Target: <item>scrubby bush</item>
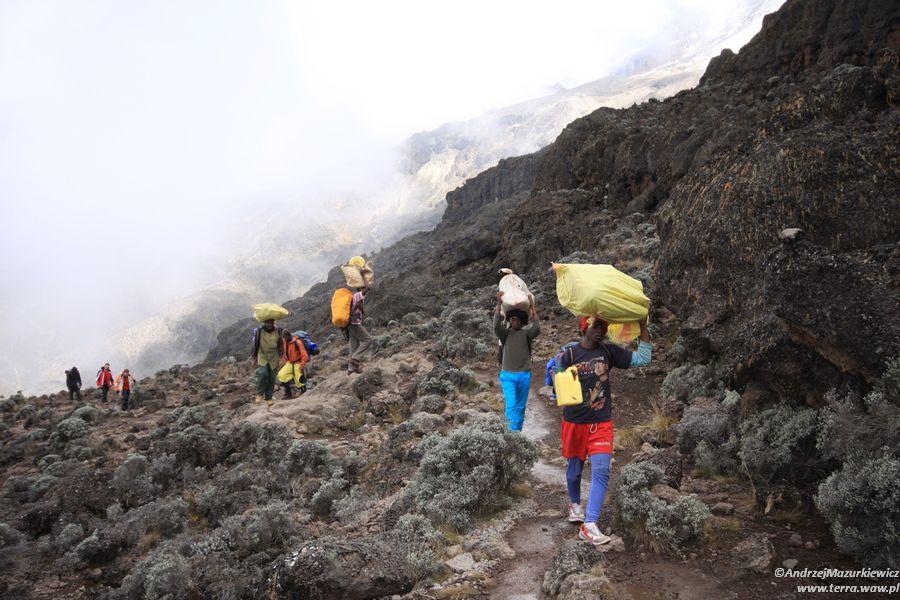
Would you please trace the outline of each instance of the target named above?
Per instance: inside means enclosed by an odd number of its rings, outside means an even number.
[[[413,413],[420,412],[424,412],[436,414],[441,414],[444,410],[446,406],[446,402],[444,398],[438,395],[431,394],[417,398],[411,406],[411,410]]]
[[[889,455],[866,459],[855,457],[849,459],[841,469],[831,475],[821,484],[815,497],[816,506],[825,518],[830,521],[835,542],[843,552],[853,555],[867,566],[881,566],[900,567],[900,464],[900,460]]]
[[[415,414],[408,420],[392,428],[388,434],[386,448],[395,460],[417,462],[421,459],[420,441],[430,434],[445,429],[448,422],[440,416],[426,412]],[[425,396],[424,398],[432,397],[441,398],[438,396]]]
[[[174,454],[162,454],[154,459],[151,464],[150,472],[152,481],[157,485],[164,489],[174,480],[178,473],[178,469],[177,460]]]
[[[491,348],[487,343],[493,339],[490,335],[491,327],[491,319],[483,308],[478,307],[475,300],[471,298],[465,298],[458,301],[451,302],[443,311],[440,318],[441,331],[438,335],[438,347],[441,355],[450,358],[483,358],[489,353]]]
[[[205,407],[197,407],[183,406],[175,409],[167,415],[167,419],[170,424],[170,431],[174,432],[184,430],[194,425],[205,425],[211,417]]]
[[[394,529],[390,532],[389,537],[394,538],[406,551],[406,560],[416,568],[421,578],[437,571],[441,567],[438,558],[440,546],[444,540],[443,535],[434,528],[430,521],[421,515],[415,514],[408,514],[400,517]]]
[[[661,395],[665,398],[672,398],[683,403],[690,403],[694,398],[703,397],[715,397],[721,394],[721,384],[717,379],[712,365],[683,365],[674,369],[668,373],[661,387]]]
[[[33,405],[27,404],[16,412],[15,419],[17,421],[24,421],[24,427],[29,428],[36,424],[38,419],[38,411]]]
[[[470,387],[474,384],[474,376],[469,372],[458,368],[448,361],[440,361],[418,385],[418,395],[434,394],[441,395],[448,395],[453,393],[457,390],[464,389]]]
[[[327,516],[331,514],[332,507],[333,503],[344,496],[347,492],[350,485],[347,480],[339,476],[335,476],[323,482],[312,498],[311,504],[316,513],[322,516]]]
[[[796,407],[782,403],[759,413],[741,423],[741,435],[739,456],[742,463],[754,479],[767,483],[789,475],[796,479],[808,480],[809,474],[803,470],[818,461],[814,457],[814,444],[817,425],[817,414],[815,410],[804,407]]]
[[[328,466],[331,456],[331,449],[322,442],[310,440],[298,440],[293,442],[281,461],[281,466],[292,476],[302,475],[311,476],[320,476],[328,473]]]
[[[821,412],[817,446],[824,457],[832,459],[846,458],[844,464],[820,485],[814,500],[818,509],[830,523],[836,544],[842,551],[855,556],[863,565],[900,567],[900,442],[900,359],[894,359],[868,395],[862,400],[853,395],[841,397],[834,390],[826,395],[826,406]]]
[[[65,419],[59,423],[51,437],[56,442],[67,442],[88,436],[90,430],[89,424],[82,419],[74,416]]]
[[[712,474],[720,474],[733,475],[740,472],[740,464],[737,457],[740,446],[740,441],[737,435],[732,434],[723,444],[715,445],[701,440],[693,450],[691,455],[695,466],[702,471]]]
[[[0,549],[6,549],[17,545],[23,542],[27,539],[25,535],[13,527],[4,522],[0,522]]]
[[[372,501],[365,493],[359,485],[355,485],[350,489],[349,493],[334,501],[331,508],[331,513],[340,521],[348,522],[365,514],[367,507],[371,505]]]
[[[649,462],[628,464],[621,469],[614,491],[614,498],[618,511],[618,517],[631,538],[640,546],[647,547],[656,552],[668,552],[681,543],[702,535],[706,521],[712,516],[709,510],[695,495],[680,496],[675,503],[671,504],[652,495],[650,491],[652,486],[662,481],[664,473],[660,467]]]
[[[277,463],[286,453],[292,442],[292,438],[291,434],[284,425],[273,423],[266,423],[262,425],[256,444],[256,450],[257,454],[265,464],[269,465]]]
[[[85,537],[84,529],[78,523],[69,523],[63,528],[53,541],[53,545],[57,552],[64,553],[82,541]]]
[[[3,497],[12,498],[21,503],[32,503],[38,500],[51,488],[56,484],[58,478],[53,476],[41,473],[24,476],[13,476],[8,478],[0,492]]]
[[[120,591],[120,597],[129,600],[176,600],[187,598],[190,588],[191,570],[188,561],[170,544],[166,544],[144,560],[140,561],[124,579]]]
[[[675,428],[679,447],[683,453],[689,453],[702,441],[716,445],[724,443],[731,435],[737,415],[735,411],[715,400],[710,399],[704,402],[698,402],[686,408],[681,421]]]
[[[171,431],[166,437],[159,441],[159,448],[166,453],[174,454],[180,462],[186,462],[193,466],[214,466],[220,462],[224,447],[224,436],[208,430],[198,424],[193,424],[180,431]]]
[[[532,443],[519,433],[508,431],[499,419],[482,419],[466,425],[446,436],[432,435],[423,442],[423,457],[413,485],[416,507],[435,523],[445,523],[462,530],[468,527],[473,515],[482,514],[496,510],[506,502],[510,488],[514,481],[528,473],[535,460],[536,451]]]
[[[826,394],[826,405],[821,412],[819,421],[820,427],[817,443],[818,448],[826,458],[841,458],[852,455],[866,456],[887,454],[900,457],[900,390],[900,359],[891,362],[885,372],[867,396],[861,400],[855,395],[840,396],[833,390]]]
[[[295,511],[283,502],[274,502],[265,506],[252,509],[243,514],[229,517],[197,547],[202,554],[226,550],[234,553],[237,558],[242,559],[257,553],[281,547],[297,533],[298,527],[291,517]]]
[[[110,484],[125,507],[135,507],[146,503],[159,495],[160,487],[152,481],[151,463],[144,455],[130,453],[114,473]]]
[[[91,405],[85,405],[76,409],[72,412],[72,416],[79,418],[90,423],[97,423],[102,417],[103,411]]]
[[[737,426],[738,414],[736,399],[739,397],[736,392],[728,391],[722,401],[711,399],[696,402],[685,409],[681,422],[675,428],[679,447],[682,453],[692,456],[695,466],[710,473],[735,473],[740,469],[737,454],[740,446]]]

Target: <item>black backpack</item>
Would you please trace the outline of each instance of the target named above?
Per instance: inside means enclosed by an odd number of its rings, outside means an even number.
[[[502,365],[503,356],[504,348],[504,344],[503,340],[498,340],[498,351],[497,358],[498,364]],[[532,339],[526,336],[527,341],[528,345],[529,355],[531,355],[532,351]]]

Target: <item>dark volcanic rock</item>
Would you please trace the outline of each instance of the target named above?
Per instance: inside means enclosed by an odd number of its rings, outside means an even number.
[[[661,303],[679,319],[685,361],[716,362],[738,390],[751,385],[796,399],[809,398],[830,387],[865,385],[883,370],[888,357],[899,354],[897,275],[892,247],[900,238],[900,112],[900,4],[894,0],[788,0],[778,12],[766,18],[763,30],[737,54],[726,52],[712,61],[698,88],[623,110],[603,108],[568,125],[553,144],[533,155],[503,161],[450,194],[446,214],[434,231],[414,235],[372,256],[379,278],[368,305],[375,326],[414,312],[434,317],[459,290],[478,290],[495,284],[497,267],[510,267],[535,284],[539,305],[554,307],[549,262],[580,252],[592,261],[611,262],[643,280],[656,303]],[[321,337],[330,330],[328,310],[332,290],[342,284],[337,268],[302,298],[286,305],[295,313],[284,325],[304,327]],[[246,353],[249,319],[223,331],[210,358]],[[791,250],[778,234],[793,227],[803,230]],[[652,274],[641,265],[657,262]]]
[[[411,590],[417,579],[418,569],[408,562],[405,549],[401,545],[391,544],[372,536],[349,538],[324,538],[310,542],[286,557],[276,566],[269,590],[269,598],[298,599],[302,598],[317,599],[338,598],[349,600],[359,600],[405,593]]]

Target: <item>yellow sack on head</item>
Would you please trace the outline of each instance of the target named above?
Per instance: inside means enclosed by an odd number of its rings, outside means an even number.
[[[577,316],[600,315],[610,323],[630,323],[642,320],[648,315],[650,301],[644,293],[642,283],[609,265],[569,264],[552,264],[557,277],[557,294],[560,304]]]
[[[255,304],[253,307],[254,318],[259,322],[263,322],[267,320],[279,320],[285,318],[290,314],[288,310],[279,305],[271,303],[262,303],[260,304]]]
[[[348,286],[356,288],[369,287],[374,283],[374,271],[370,263],[366,263],[362,266],[351,264],[347,264],[340,267],[343,275]]]

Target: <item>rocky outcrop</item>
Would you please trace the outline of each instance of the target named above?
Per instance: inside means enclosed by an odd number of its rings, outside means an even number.
[[[822,0],[815,2],[789,1],[777,12],[765,17],[760,33],[736,54],[727,50],[711,61],[700,84],[737,78],[766,77],[773,75],[795,74],[813,69],[828,69],[841,64],[875,64],[885,48],[897,48],[900,43],[900,32],[897,27],[900,20],[900,7],[892,0],[867,0],[863,1]]]
[[[900,350],[897,341],[897,270],[893,263],[900,226],[897,198],[900,187],[900,116],[896,109],[900,20],[896,2],[789,2],[738,56],[715,59],[700,86],[659,103],[651,102],[622,111],[602,109],[568,126],[539,162],[533,195],[506,227],[515,241],[504,246],[501,256],[518,253],[541,260],[576,248],[598,247],[611,223],[602,216],[656,210],[661,244],[655,276],[656,297],[681,319],[683,340],[694,361],[720,361],[739,387],[757,379],[784,397],[804,398],[844,382],[871,381]],[[517,233],[533,226],[540,210],[543,244],[526,243]],[[804,245],[783,248],[779,233],[786,228],[802,229]],[[593,245],[584,235],[586,227],[594,231]]]
[[[864,386],[882,371],[889,357],[899,355],[897,243],[900,238],[900,149],[900,114],[895,107],[900,94],[900,7],[890,0],[821,1],[789,0],[740,53],[713,60],[700,86],[662,101],[652,101],[624,110],[600,109],[570,124],[552,145],[533,155],[506,160],[448,195],[448,209],[436,230],[414,235],[371,257],[382,276],[369,304],[375,325],[415,312],[434,315],[461,290],[481,289],[496,282],[495,269],[505,265],[534,279],[540,300],[553,305],[549,262],[581,252],[589,259],[602,261],[615,255],[625,270],[656,260],[655,271],[639,273],[656,301],[679,318],[686,360],[717,363],[734,388],[764,389],[793,399],[819,397],[824,390],[841,385]],[[313,287],[305,297],[287,305],[295,314],[285,322],[323,335],[330,331],[327,313],[331,291],[342,283],[335,269],[326,282]],[[209,358],[246,353],[249,319],[224,331]],[[785,238],[785,229],[800,229]],[[649,236],[658,229],[659,243]]]
[[[354,539],[322,538],[310,542],[289,555],[276,567],[269,588],[269,597],[275,599],[290,599],[297,598],[324,599],[329,598],[362,599],[402,594],[410,591],[416,582],[418,574],[416,566],[407,559],[407,549],[372,536],[365,536]]]

